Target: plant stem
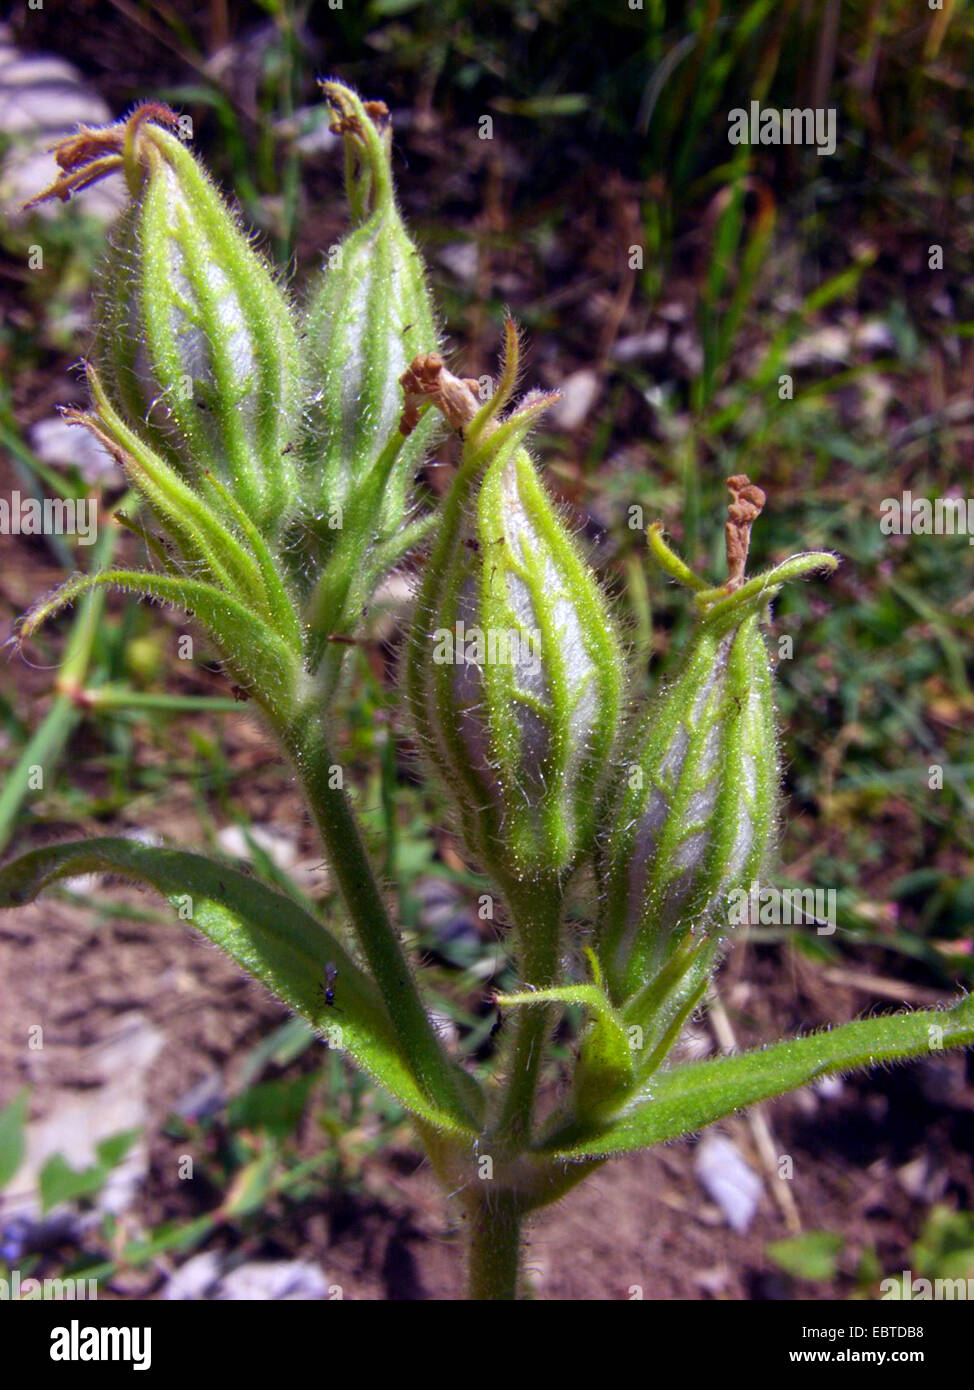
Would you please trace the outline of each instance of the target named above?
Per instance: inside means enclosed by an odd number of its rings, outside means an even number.
[[[521,1218],[516,1197],[511,1193],[491,1191],[491,1182],[479,1183],[479,1190],[467,1201],[468,1233],[468,1297],[473,1300],[514,1301],[517,1297],[521,1236]]]
[[[516,1153],[530,1141],[537,1082],[552,1011],[549,1007],[539,1006],[521,1010],[517,1019],[513,1045],[505,1066],[509,1080],[496,1124],[492,1128],[507,1153]],[[557,882],[538,881],[530,884],[508,884],[507,897],[517,934],[519,972],[525,984],[539,989],[552,987],[557,975],[562,892]]]
[[[474,1300],[512,1301],[517,1298],[523,1212],[519,1196],[478,1179],[467,1203],[469,1230],[468,1297]],[[504,1065],[509,1079],[495,1122],[489,1128],[486,1144],[496,1143],[496,1158],[504,1161],[517,1155],[530,1143],[537,1083],[552,1012],[548,1006],[522,1008],[517,1019],[513,1041]],[[503,887],[516,931],[518,968],[524,983],[539,989],[553,986],[557,974],[563,892],[556,877],[527,881],[510,879]]]
[[[320,712],[311,707],[291,726],[278,731],[294,762],[366,961],[395,1027],[404,1057],[431,1099],[467,1125],[473,1119],[461,1093],[457,1072],[442,1046],[425,1009],[408,962],[376,881],[354,811],[343,787],[335,784],[338,765],[323,731]]]

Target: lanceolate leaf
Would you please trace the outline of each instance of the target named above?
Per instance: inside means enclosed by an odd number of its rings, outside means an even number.
[[[163,527],[179,547],[188,562],[203,565],[213,582],[256,604],[262,604],[264,599],[258,566],[221,519],[206,504],[197,491],[186,482],[132,430],[128,428],[112,406],[93,366],[89,364],[85,372],[98,412],[97,418],[78,412],[68,414],[66,418],[85,427],[112,453],[119,465],[151,506]]]
[[[177,576],[125,570],[108,570],[92,575],[73,576],[30,611],[21,624],[20,638],[27,638],[45,621],[88,591],[99,586],[115,588],[174,605],[193,615],[215,640],[235,676],[254,698],[276,718],[284,719],[289,712],[299,669],[298,659],[276,632],[244,604],[210,584]]]
[[[324,925],[291,899],[244,873],[199,855],[147,846],[120,837],[70,842],[32,851],[0,869],[0,908],[16,907],[34,899],[49,883],[65,877],[92,872],[110,872],[148,884],[168,899],[180,919],[192,924],[291,1007],[305,1016],[336,1046],[345,1051],[406,1108],[437,1129],[465,1133],[460,1123],[431,1104],[399,1054],[393,1030],[372,982]],[[321,987],[328,965],[334,966],[334,1004],[327,1004]]]
[[[561,1130],[544,1146],[544,1152],[566,1159],[609,1155],[645,1148],[697,1130],[737,1110],[804,1086],[822,1076],[916,1057],[945,1048],[974,1044],[974,998],[971,994],[948,1011],[925,1011],[871,1018],[749,1052],[677,1068],[657,1074],[643,1100],[599,1134],[585,1133],[575,1126]]]
[[[633,1054],[625,1025],[603,991],[599,971],[594,984],[580,984],[506,995],[497,994],[494,1001],[501,1007],[539,1005],[550,1001],[581,1005],[591,1012],[594,1020],[583,1037],[574,1079],[574,1111],[579,1120],[597,1121],[621,1107],[622,1100],[633,1087],[634,1071]]]

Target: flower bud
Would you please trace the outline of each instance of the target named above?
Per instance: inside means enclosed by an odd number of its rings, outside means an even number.
[[[702,622],[675,683],[661,698],[654,719],[624,768],[625,788],[601,854],[601,877],[605,898],[600,953],[604,968],[624,998],[656,974],[689,928],[709,925],[727,891],[759,873],[770,842],[778,778],[768,662],[755,611],[734,614],[734,623]]]
[[[521,439],[547,401],[529,399],[498,428],[469,422],[462,465],[444,506],[438,542],[428,567],[409,652],[408,683],[411,706],[425,749],[454,794],[467,848],[503,881],[562,873],[592,843],[596,784],[614,740],[620,707],[622,660],[604,597],[546,494]],[[436,383],[429,390],[448,416],[461,411],[464,386],[437,364]],[[516,371],[516,340],[509,336],[508,382]],[[480,416],[501,408],[496,399]]]
[[[346,188],[354,226],[341,243],[329,250],[324,268],[311,288],[306,319],[306,348],[310,397],[304,421],[305,503],[307,514],[323,523],[316,528],[323,543],[338,541],[336,532],[349,526],[349,518],[342,517],[396,429],[402,404],[398,381],[416,354],[433,350],[438,342],[422,259],[406,230],[396,204],[391,167],[391,125],[383,102],[364,102],[340,83],[321,84],[338,117],[332,129],[344,136],[346,154]],[[406,514],[409,485],[423,459],[433,424],[432,416],[406,439],[386,480],[378,508],[367,517],[368,538],[398,529]]]
[[[655,558],[673,575],[696,590],[702,616],[674,683],[659,698],[647,728],[637,730],[622,772],[623,784],[596,855],[602,895],[598,953],[614,1000],[628,1000],[651,984],[679,949],[687,949],[688,936],[717,925],[727,894],[759,875],[772,841],[778,785],[778,772],[770,667],[758,618],[785,579],[837,563],[831,555],[798,555],[764,576],[744,582],[744,566],[751,527],[765,496],[742,476],[728,480],[734,497],[726,529],[730,578],[722,589],[710,590],[663,544],[659,525],[649,530]]]
[[[118,169],[125,173],[131,197],[99,280],[99,306],[93,359],[121,417],[189,478],[198,481],[206,472],[218,477],[265,535],[275,533],[297,505],[296,472],[290,448],[299,407],[298,341],[288,302],[199,164],[171,130],[177,119],[168,108],[151,105],[138,108],[127,120],[100,130],[83,129],[56,148],[62,175],[39,199],[69,194]]]

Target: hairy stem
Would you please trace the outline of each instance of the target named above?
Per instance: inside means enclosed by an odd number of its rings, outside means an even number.
[[[365,959],[396,1029],[404,1057],[431,1099],[467,1124],[472,1118],[462,1097],[456,1071],[439,1040],[423,1004],[410,967],[376,881],[356,817],[344,788],[334,784],[337,764],[321,725],[320,713],[312,709],[280,733],[295,764]]]
[[[517,1296],[521,1240],[521,1216],[516,1197],[507,1191],[493,1192],[489,1180],[478,1184],[478,1191],[467,1200],[468,1240],[468,1298],[479,1301],[515,1301]]]
[[[508,1154],[518,1152],[530,1142],[537,1082],[552,1014],[550,1006],[521,1009],[515,1025],[514,1041],[504,1067],[509,1079],[492,1132]],[[551,988],[557,975],[562,894],[557,882],[538,881],[530,884],[509,885],[507,895],[517,935],[518,970],[526,986],[540,989]]]

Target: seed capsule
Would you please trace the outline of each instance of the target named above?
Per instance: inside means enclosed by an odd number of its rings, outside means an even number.
[[[408,682],[411,704],[423,744],[453,793],[469,850],[503,878],[558,874],[573,864],[593,840],[595,787],[614,739],[621,698],[622,659],[603,596],[546,494],[521,439],[544,403],[529,401],[492,434],[471,424],[458,477],[444,507],[442,529],[428,570],[410,648]],[[441,377],[437,390],[448,411],[456,407],[464,385],[452,378],[453,403]],[[517,363],[507,363],[511,380]]]
[[[197,161],[176,136],[138,111],[120,128],[122,163],[133,197],[121,220],[101,277],[93,359],[122,416],[188,477],[197,480],[208,471],[221,480],[265,535],[276,534],[298,504],[296,470],[291,448],[300,408],[297,335],[288,301]]]
[[[746,611],[732,623],[705,622],[696,635],[679,676],[661,699],[649,731],[631,755],[623,794],[601,854],[604,906],[600,956],[619,996],[627,998],[657,973],[690,926],[700,929],[711,923],[728,891],[758,874],[770,844],[778,779],[769,666],[755,611]]]
[[[355,226],[340,244],[330,249],[323,271],[311,287],[306,318],[306,344],[310,397],[304,422],[305,506],[310,517],[334,518],[337,509],[349,510],[356,492],[396,430],[403,403],[398,381],[415,355],[435,349],[437,338],[422,259],[406,230],[396,204],[391,167],[391,125],[383,103],[363,102],[345,86],[331,82],[321,84],[338,117],[332,128],[344,137],[346,150],[346,189]],[[430,417],[404,441],[377,507],[367,518],[368,537],[396,530],[407,512],[409,485],[427,450],[433,421]],[[318,526],[321,544],[335,543],[350,523],[347,515],[340,526]]]
[[[633,734],[616,798],[597,848],[596,863],[602,891],[598,953],[614,1001],[632,1000],[648,988],[692,933],[721,928],[721,912],[728,893],[758,876],[771,847],[779,783],[770,669],[759,617],[784,580],[818,569],[835,568],[835,557],[825,554],[796,555],[765,575],[746,581],[744,571],[751,528],[765,501],[762,491],[742,475],[727,480],[733,496],[726,527],[729,579],[720,589],[709,589],[664,545],[659,524],[649,529],[653,556],[673,576],[695,590],[702,616],[674,683],[659,698],[648,723]]]

